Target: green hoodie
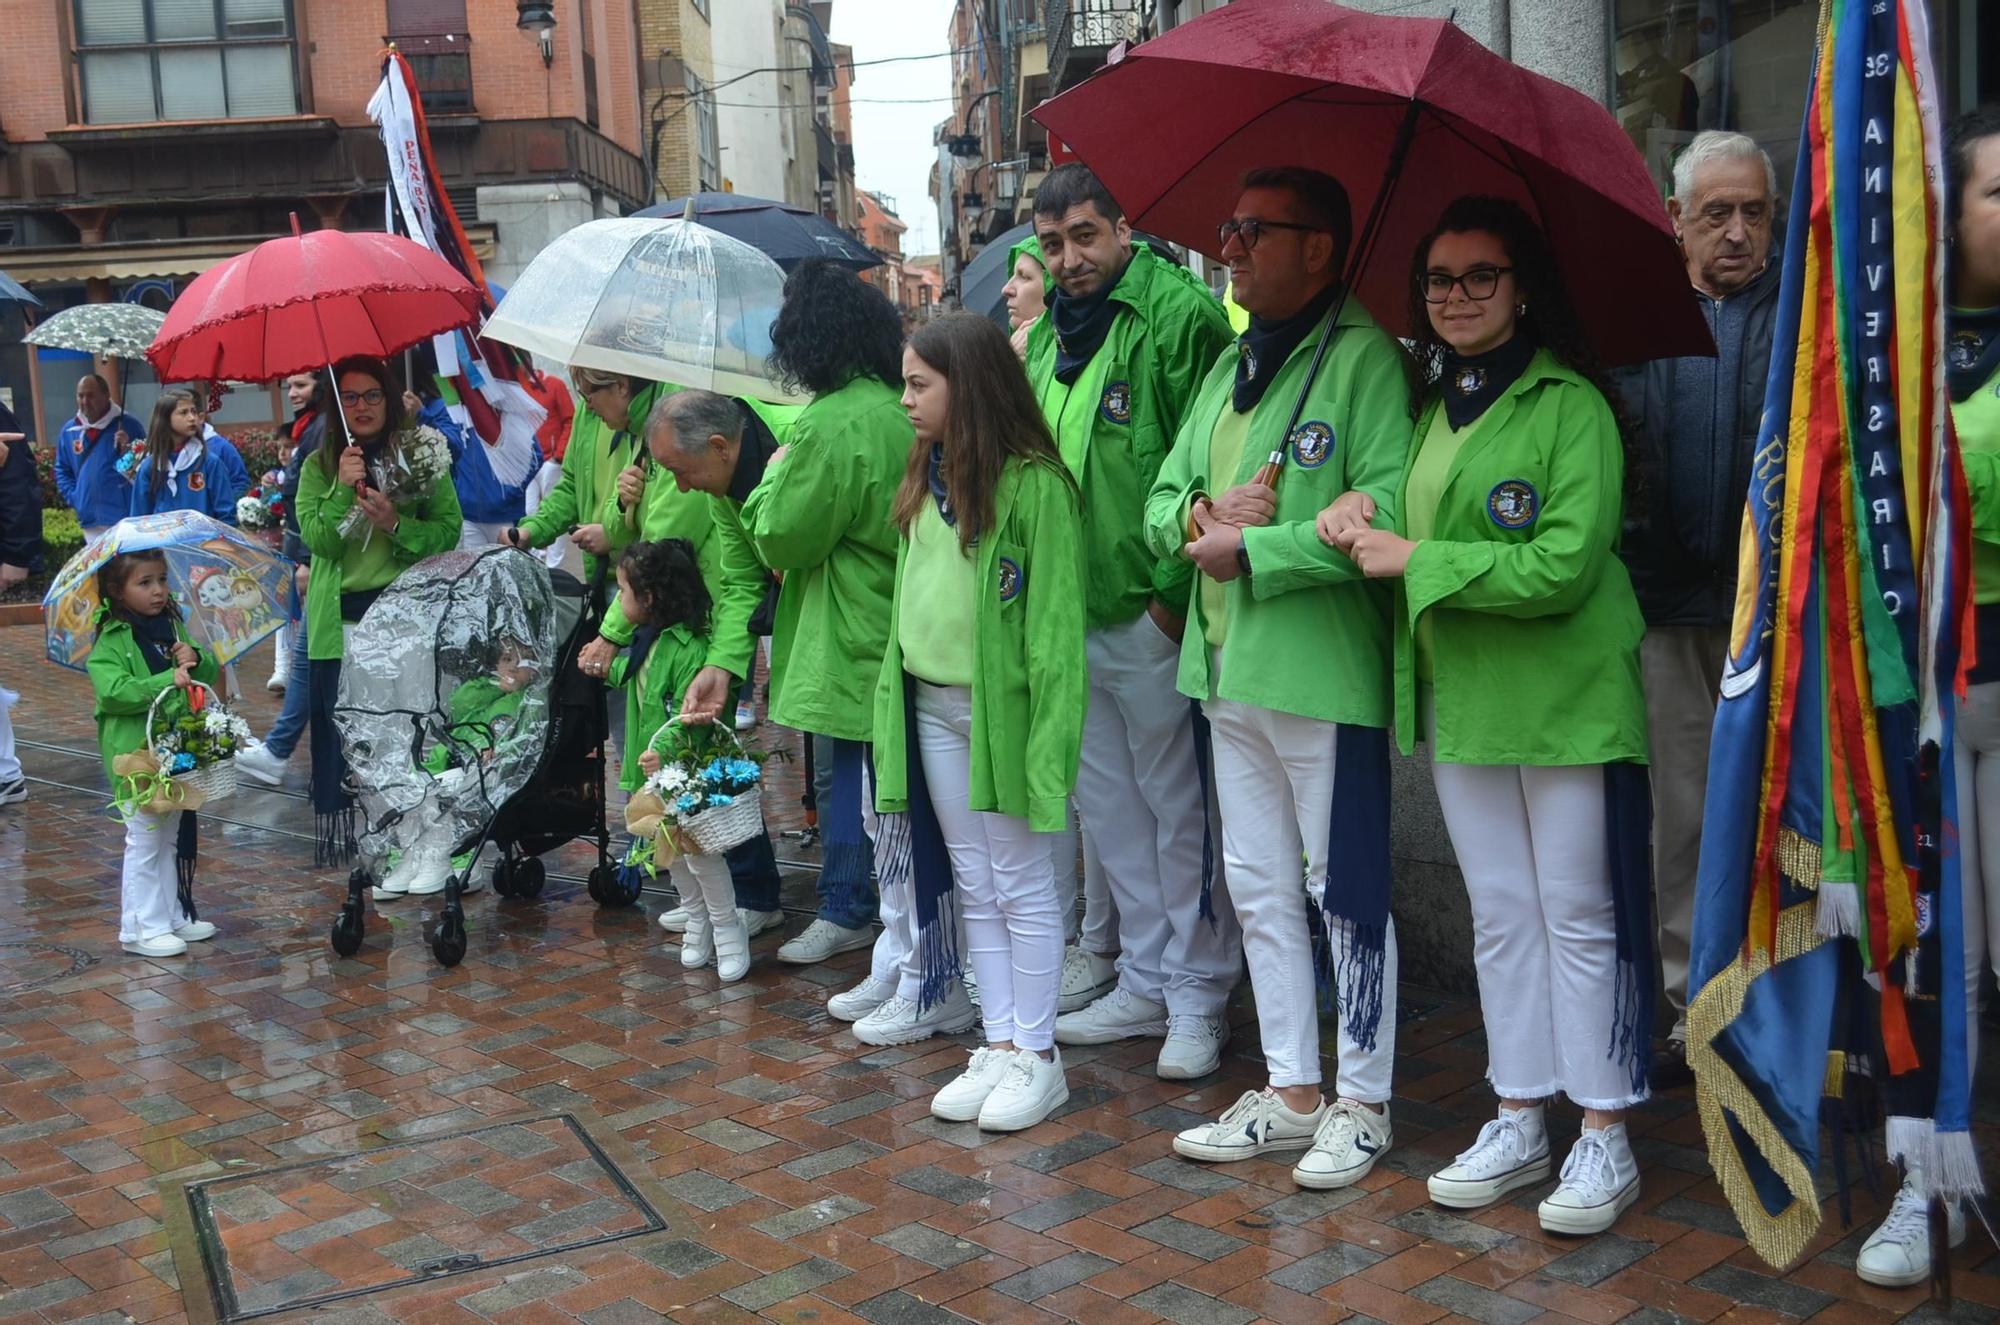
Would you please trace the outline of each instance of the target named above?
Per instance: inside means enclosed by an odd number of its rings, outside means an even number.
[[[95,693],[94,717],[98,723],[101,753],[107,778],[115,791],[118,779],[110,772],[114,758],[148,748],[147,715],[156,696],[174,686],[174,668],[155,673],[148,665],[130,624],[106,610],[100,612],[98,636],[85,665]],[[194,678],[212,686],[217,682],[221,671],[210,652],[196,646],[197,664],[190,672]],[[164,721],[171,721],[187,713],[186,701],[175,697],[160,705]],[[176,625],[176,639],[189,643],[184,626]]]
[[[1320,511],[1348,489],[1366,491],[1380,507],[1376,523],[1386,528],[1412,436],[1402,352],[1356,300],[1350,299],[1286,453],[1273,524],[1244,530],[1244,546],[1253,573],[1224,583],[1227,622],[1219,686],[1214,680],[1198,583],[1182,593],[1189,619],[1182,645],[1177,688],[1197,700],[1220,698],[1325,721],[1386,728],[1391,721],[1388,590],[1365,579],[1346,555],[1320,542],[1314,525]],[[1252,480],[1288,423],[1318,339],[1317,329],[1301,340],[1251,413],[1247,437],[1234,475],[1208,474],[1212,435],[1224,409],[1230,409],[1238,356],[1233,347],[1216,360],[1150,495],[1147,529],[1152,546],[1163,555],[1182,556],[1191,502]]]
[[[627,429],[612,431],[596,413],[581,403],[576,409],[559,479],[532,515],[523,518],[518,525],[533,546],[542,549],[570,531],[573,526],[598,522],[607,503],[615,509],[617,476],[642,453],[644,423],[659,395],[674,388],[648,382],[629,402]],[[586,577],[595,577],[598,557],[585,553]]]
[[[741,526],[760,563],[783,576],[772,641],[771,720],[797,730],[863,743],[872,739],[875,684],[894,619],[891,607],[899,535],[889,516],[915,438],[896,389],[872,377],[859,377],[815,399],[797,417],[783,458],[770,464],[740,510]]]
[[[514,734],[517,719],[527,694],[525,687],[511,691],[504,690],[494,676],[479,676],[460,683],[446,702],[450,729],[447,739],[436,741],[420,761],[423,767],[434,774],[443,772],[454,765],[455,748],[484,752]]]
[[[635,666],[629,650],[614,662],[607,680],[609,686],[627,691],[626,752],[621,764],[620,785],[628,793],[637,790],[646,778],[638,760],[657,732],[679,709],[681,698],[708,658],[708,639],[678,625],[660,631],[648,655]]]
[[[1058,832],[1067,824],[1067,801],[1075,783],[1087,696],[1080,527],[1075,486],[1068,474],[1049,463],[1010,461],[995,496],[995,525],[976,545],[975,585],[983,586],[975,608],[969,808],[1024,818],[1035,832]],[[874,696],[876,806],[884,813],[908,809],[905,679],[897,634],[891,629]],[[900,539],[896,564],[897,600],[885,619],[896,621],[909,541]]]
[[[1044,297],[1054,288],[1054,282],[1041,251],[1038,238],[1032,233],[1012,244],[1007,257],[1007,279],[1011,279],[1020,258],[1024,254],[1032,258],[1041,269]]]
[[[1413,624],[1430,613],[1434,760],[1470,764],[1583,765],[1647,759],[1647,727],[1638,660],[1644,623],[1624,566],[1615,553],[1622,512],[1623,449],[1615,418],[1597,388],[1543,350],[1488,411],[1451,460],[1430,537],[1416,544],[1396,594],[1396,728],[1406,753],[1420,737]],[[1417,427],[1423,438],[1440,404],[1433,400]]]
[[[1192,572],[1185,560],[1156,556],[1147,546],[1145,519],[1147,497],[1206,372],[1232,339],[1220,305],[1192,274],[1139,245],[1109,296],[1122,307],[1101,347],[1071,384],[1055,377],[1057,350],[1051,315],[1038,320],[1029,335],[1026,369],[1062,456],[1078,480],[1082,495],[1088,626],[1094,631],[1134,620],[1154,597],[1170,607],[1185,602]]]

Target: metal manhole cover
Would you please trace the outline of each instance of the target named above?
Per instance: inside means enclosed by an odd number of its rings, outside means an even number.
[[[249,1174],[237,1174],[188,1185],[186,1192],[220,1322],[252,1319],[664,1230],[665,1221],[571,1115],[558,1114],[522,1122],[501,1123]]]
[[[63,980],[96,965],[99,959],[88,951],[59,944],[36,941],[0,942],[0,997],[14,995]]]

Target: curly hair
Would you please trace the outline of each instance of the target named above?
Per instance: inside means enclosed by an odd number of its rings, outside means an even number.
[[[683,626],[696,634],[707,634],[712,601],[700,571],[694,544],[682,537],[631,544],[621,555],[618,565],[645,615],[643,624],[659,627]]]
[[[1945,157],[1948,232],[1954,232],[1962,213],[1964,193],[1971,183],[1978,145],[1990,137],[2000,136],[2000,102],[1980,106],[1961,114],[1948,126]]]
[[[810,259],[797,266],[785,281],[783,305],[771,329],[773,348],[769,362],[788,387],[816,395],[831,392],[860,376],[872,376],[888,386],[901,388],[902,317],[888,297],[851,270],[822,259]]]

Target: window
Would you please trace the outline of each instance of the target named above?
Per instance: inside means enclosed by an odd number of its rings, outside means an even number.
[[[692,7],[696,13],[705,19],[709,19],[709,0],[691,0]]]
[[[1790,188],[1814,49],[1819,5],[1805,0],[1612,0],[1612,83],[1615,114],[1643,156],[1663,195],[1671,192],[1673,159],[1698,132],[1710,129],[1737,130],[1757,140],[1774,161],[1781,193]]]
[[[721,175],[719,166],[720,152],[717,111],[712,93],[691,69],[686,72],[688,95],[694,120],[694,132],[698,171],[696,191],[716,191],[720,189]]]
[[[77,41],[85,122],[95,124],[261,117],[298,113],[294,35],[288,0],[75,0]]]

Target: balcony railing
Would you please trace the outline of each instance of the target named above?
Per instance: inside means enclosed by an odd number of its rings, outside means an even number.
[[[1078,82],[1102,63],[1106,52],[1120,42],[1136,37],[1140,30],[1140,10],[1133,0],[1043,0],[1043,27],[1046,37],[1051,91],[1061,91]]]
[[[421,35],[397,34],[394,39],[410,64],[425,114],[471,114],[475,109],[470,52],[470,38],[467,33]]]

